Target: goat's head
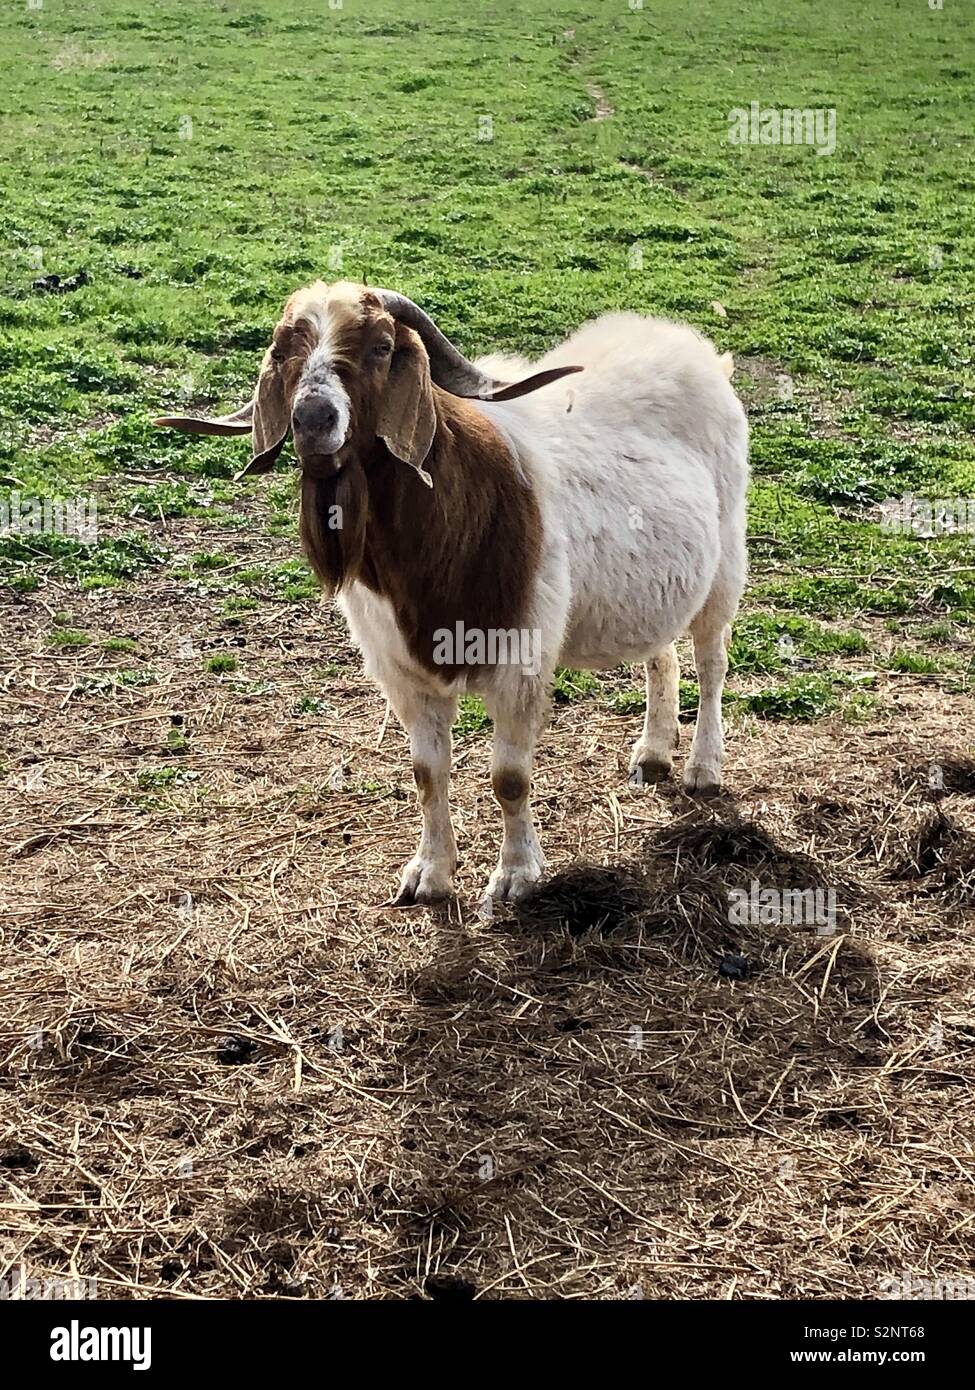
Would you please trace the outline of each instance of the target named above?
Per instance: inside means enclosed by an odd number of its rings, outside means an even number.
[[[233,414],[221,417],[164,417],[154,423],[195,433],[228,435],[253,433],[253,457],[242,473],[265,472],[273,466],[291,430],[299,466],[307,477],[325,479],[336,476],[350,463],[364,463],[380,439],[395,457],[413,466],[430,483],[423,466],[437,430],[433,385],[459,396],[504,401],[539,388],[579,367],[552,368],[510,385],[493,380],[465,358],[416,304],[395,292],[342,282],[330,286],[318,281],[290,296],[263,360],[252,402]]]

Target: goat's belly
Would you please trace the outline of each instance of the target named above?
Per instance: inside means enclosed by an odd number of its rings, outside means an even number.
[[[648,606],[644,592],[629,602],[624,592],[615,601],[608,598],[587,604],[572,615],[560,657],[560,664],[579,669],[607,669],[623,663],[643,661],[679,637],[703,604],[710,587],[709,578],[677,600]]]
[[[584,669],[602,668],[645,659],[683,633],[704,604],[714,582],[721,554],[718,496],[708,470],[687,456],[640,462],[621,454],[614,467],[591,465],[587,475],[578,461],[565,466],[561,482],[561,515],[555,523],[563,529],[571,598],[561,655],[562,663]]]
[[[641,661],[682,635],[705,602],[713,584],[719,556],[718,536],[707,534],[682,548],[680,563],[662,566],[632,554],[614,557],[616,561],[594,555],[592,564],[576,570],[572,585],[572,603],[560,658],[561,664],[583,669],[605,669],[621,663]]]

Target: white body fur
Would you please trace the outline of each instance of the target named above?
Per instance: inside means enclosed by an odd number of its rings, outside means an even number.
[[[423,797],[424,829],[419,851],[402,878],[407,900],[426,901],[449,891],[457,856],[446,801],[456,694],[465,687],[482,693],[495,725],[493,780],[505,819],[505,844],[488,892],[501,897],[522,897],[542,872],[543,862],[526,796],[535,740],[544,719],[555,666],[592,669],[639,661],[647,662],[647,711],[643,734],[634,750],[630,774],[639,783],[668,773],[677,739],[678,667],[672,641],[688,629],[693,633],[700,688],[698,723],[683,782],[689,791],[713,791],[720,785],[722,749],[721,695],[726,668],[726,649],[745,578],[745,496],[748,472],[747,420],[729,381],[732,363],[689,327],[620,312],[588,324],[535,365],[512,357],[486,357],[478,363],[489,375],[510,380],[550,366],[581,364],[586,370],[509,403],[477,403],[505,436],[540,504],[544,534],[542,559],[524,626],[540,635],[541,653],[536,676],[517,666],[474,667],[449,690],[412,659],[400,634],[390,605],[357,583],[339,600],[370,673],[382,687],[411,735],[414,757],[434,769],[433,792]],[[514,772],[526,780],[524,797],[503,796],[504,775]]]

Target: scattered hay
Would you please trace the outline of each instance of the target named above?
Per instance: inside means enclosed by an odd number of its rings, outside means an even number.
[[[415,843],[416,820],[405,740],[366,685],[339,622],[315,604],[267,602],[248,616],[238,672],[219,678],[174,653],[173,631],[188,632],[201,654],[218,636],[210,593],[161,577],[108,595],[44,594],[95,634],[130,633],[157,682],[69,695],[99,649],[55,653],[45,641],[48,611],[31,595],[11,606],[1,680],[8,776],[0,788],[0,847],[7,869],[0,908],[0,1274],[95,1276],[102,1298],[502,1298],[852,1298],[875,1297],[884,1274],[953,1275],[970,1267],[975,1006],[967,909],[975,810],[958,788],[944,825],[898,770],[963,756],[953,732],[971,726],[971,702],[904,681],[900,705],[882,726],[741,727],[729,736],[729,795],[697,808],[673,784],[639,791],[624,782],[632,726],[591,700],[561,704],[538,752],[536,802],[545,850],[557,870],[534,902],[484,922],[476,905],[497,853],[498,829],[482,737],[459,741],[452,789],[461,855],[460,898],[440,911],[381,907]],[[809,923],[729,921],[729,892],[761,885],[837,890],[838,931],[822,935]],[[138,770],[161,765],[174,711],[183,713],[185,779],[140,788]],[[289,558],[290,545],[235,531],[219,538],[235,565]],[[200,550],[191,519],[172,519],[171,543]]]
[[[675,874],[686,878],[714,871],[732,874],[736,882],[747,876],[765,879],[770,883],[812,888],[837,885],[837,867],[800,850],[788,848],[777,840],[768,829],[731,811],[725,814],[702,812],[697,807],[655,832],[645,841],[648,857],[673,862]]]

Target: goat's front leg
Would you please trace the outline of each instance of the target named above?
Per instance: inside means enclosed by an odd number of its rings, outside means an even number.
[[[491,778],[493,791],[501,807],[503,819],[503,837],[498,866],[489,880],[487,896],[494,899],[522,900],[528,896],[544,871],[545,861],[534,825],[530,803],[530,783],[535,742],[547,711],[548,699],[543,682],[528,679],[512,693],[485,695],[485,704],[494,724]]]
[[[409,734],[414,776],[423,818],[421,838],[416,854],[403,871],[395,906],[435,902],[452,895],[457,854],[448,801],[451,755],[451,728],[456,717],[457,697],[443,697],[422,693],[397,693],[390,701]]]

